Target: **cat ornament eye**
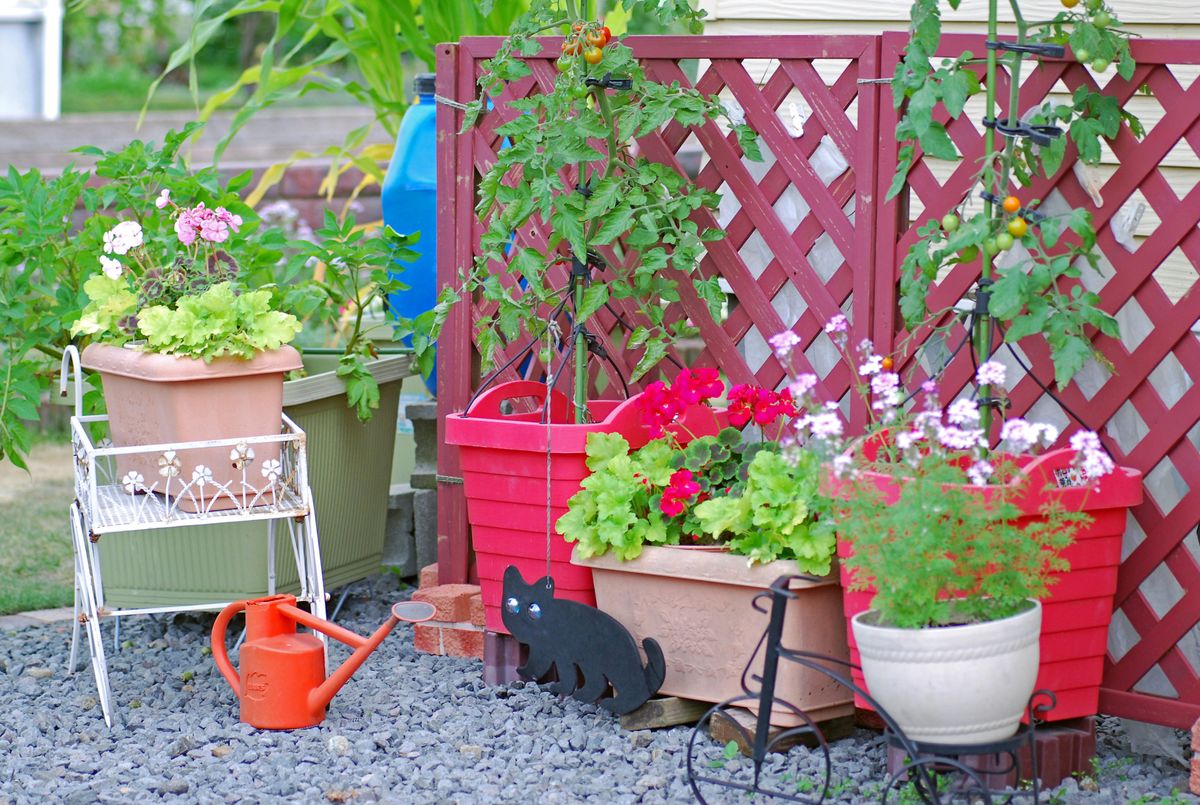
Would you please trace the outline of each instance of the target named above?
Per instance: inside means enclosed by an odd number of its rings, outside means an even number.
[[[517,597],[509,597],[505,602],[505,608],[509,613],[516,614],[520,613],[520,603]],[[540,619],[542,614],[541,606],[535,602],[531,602],[527,609],[528,616],[532,619]]]

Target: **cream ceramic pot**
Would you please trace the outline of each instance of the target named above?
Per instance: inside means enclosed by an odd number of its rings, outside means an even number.
[[[873,611],[861,612],[852,619],[853,634],[860,650],[862,667],[871,696],[887,711],[911,740],[939,744],[975,744],[1001,740],[1015,734],[1034,688],[1038,670],[1041,603],[1031,600],[1029,609],[1008,618],[976,624],[917,629],[905,629],[875,625]]]

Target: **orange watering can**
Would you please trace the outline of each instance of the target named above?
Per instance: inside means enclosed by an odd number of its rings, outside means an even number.
[[[212,653],[218,669],[239,697],[241,720],[257,728],[281,730],[311,727],[320,723],[332,698],[399,621],[418,622],[429,620],[435,613],[433,606],[422,602],[401,602],[393,605],[391,617],[368,638],[321,619],[296,607],[296,598],[291,595],[276,595],[268,597],[232,603],[219,614],[212,628]],[[324,645],[316,635],[296,632],[297,623],[319,631],[355,649],[354,653],[326,679]],[[226,648],[226,630],[232,618],[243,609],[246,613],[246,639],[240,650],[241,677],[230,663]]]

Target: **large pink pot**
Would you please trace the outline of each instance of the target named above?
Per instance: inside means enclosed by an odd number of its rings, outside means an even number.
[[[115,446],[149,445],[275,435],[281,431],[284,375],[302,366],[300,354],[288,345],[247,360],[225,356],[206,363],[202,360],[172,356],[93,343],[82,352],[83,367],[100,373],[110,424],[110,436]],[[199,464],[211,469],[214,483],[228,486],[231,491],[240,492],[244,471],[232,466],[229,447],[188,449],[177,453],[181,463],[179,478],[186,482]],[[156,455],[138,454],[118,457],[118,474],[121,478],[131,472],[141,473],[148,488],[161,481]],[[270,459],[279,459],[279,448],[261,444],[255,451],[255,469]],[[207,509],[232,508],[238,501],[222,495]],[[197,508],[187,495],[179,498],[179,506],[189,512]],[[258,472],[245,477],[258,479]]]

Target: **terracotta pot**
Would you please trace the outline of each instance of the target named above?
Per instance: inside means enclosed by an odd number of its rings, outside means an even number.
[[[218,358],[207,364],[202,360],[145,352],[137,349],[91,344],[82,352],[83,367],[100,373],[110,424],[110,437],[116,447],[216,440],[268,435],[281,432],[284,373],[302,367],[299,353],[288,345],[247,360],[230,357]],[[214,482],[238,490],[244,475],[230,463],[230,447],[179,450],[180,478],[189,479],[196,466],[203,465],[212,470]],[[160,479],[156,457],[149,455],[118,456],[117,468],[120,478],[131,472],[140,472],[149,488]],[[279,457],[279,449],[263,445],[255,451],[256,466]],[[224,495],[213,502],[212,509],[233,508],[235,501]],[[187,496],[179,498],[179,507],[193,512],[194,504]]]
[[[768,624],[768,616],[751,607],[754,598],[779,577],[798,573],[795,563],[787,559],[748,568],[746,557],[722,552],[646,545],[638,559],[623,562],[610,554],[589,559],[573,558],[572,563],[592,569],[598,607],[621,622],[639,641],[652,636],[662,647],[668,671],[659,693],[717,703],[743,695],[742,674]],[[834,576],[817,583],[796,581],[791,588],[799,597],[788,605],[782,644],[787,648],[827,655],[845,661],[849,655],[841,612],[841,591]],[[853,714],[852,693],[822,674],[782,660],[775,695],[819,721]],[[771,722],[782,727],[801,723],[792,712],[778,705],[772,711]],[[762,674],[762,657],[757,655],[751,673]]]
[[[589,432],[620,433],[635,450],[649,440],[634,396],[626,400],[591,400],[589,406],[595,422],[575,425],[573,404],[557,390],[551,397],[549,424],[540,422],[546,385],[530,381],[516,381],[497,385],[480,396],[466,413],[448,415],[445,426],[445,442],[458,445],[472,541],[488,630],[506,634],[500,611],[503,572],[510,565],[516,566],[527,580],[550,574],[555,578],[556,596],[594,606],[596,602],[590,569],[570,565],[571,547],[553,529],[589,471],[586,465],[586,442]],[[722,416],[705,406],[697,406],[684,417],[690,433],[698,436],[719,431]]]
[[[934,628],[906,629],[878,625],[873,610],[857,614],[852,620],[853,632],[861,654],[861,664],[872,695],[912,741],[940,744],[981,744],[1005,739],[1016,733],[1034,687],[1038,671],[1041,604],[1032,600],[1027,610],[1007,618],[981,623]]]
[[[1052,722],[1096,714],[1106,651],[1107,632],[1111,619],[1127,511],[1142,501],[1142,475],[1135,469],[1120,467],[1094,485],[1060,487],[1057,480],[1070,470],[1076,451],[1060,448],[1036,457],[1022,456],[1014,459],[1022,471],[1008,491],[1022,512],[1018,526],[1040,519],[1047,504],[1060,505],[1065,511],[1086,513],[1093,521],[1076,532],[1074,541],[1061,555],[1070,563],[1070,571],[1053,574],[1056,580],[1042,604],[1040,662],[1036,688],[1050,690],[1056,695],[1057,706],[1042,717]],[[869,609],[874,590],[850,591],[851,576],[843,563],[841,573],[852,663],[861,662],[850,623],[855,615]],[[901,490],[891,475],[873,474],[885,500],[895,501]],[[853,535],[838,534],[838,555],[844,559],[853,553]],[[853,670],[856,683],[866,685],[861,671]],[[858,697],[856,706],[870,710],[866,701]],[[990,494],[998,494],[1000,487],[990,487]]]

